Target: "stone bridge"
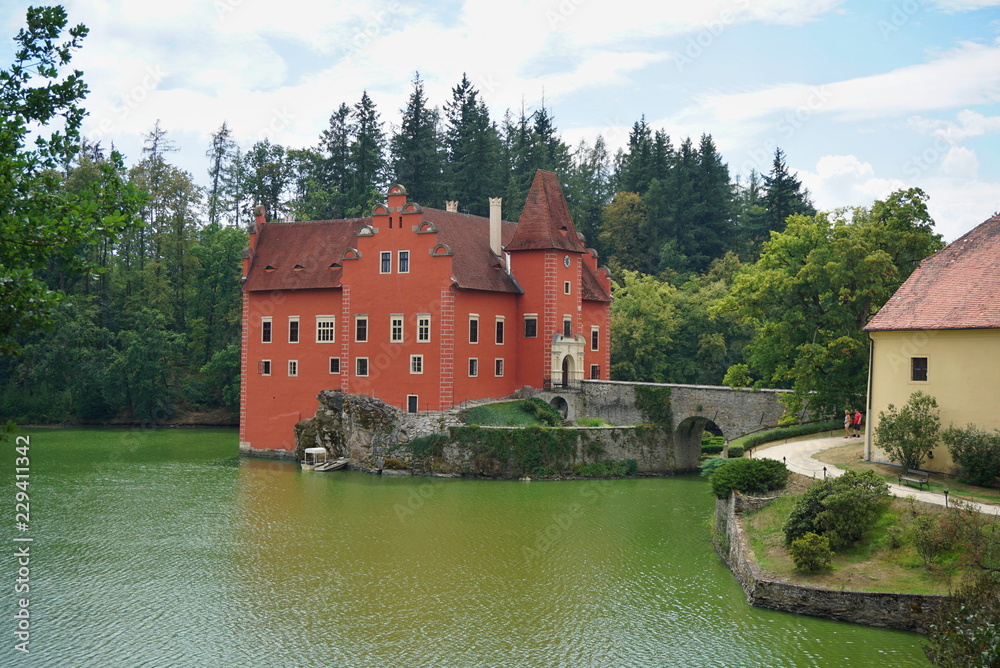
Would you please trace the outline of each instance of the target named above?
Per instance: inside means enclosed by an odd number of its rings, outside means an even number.
[[[696,468],[699,460],[701,436],[705,426],[712,422],[728,441],[764,429],[776,426],[786,407],[777,399],[789,390],[734,390],[725,386],[714,386],[585,380],[578,390],[546,391],[536,395],[563,411],[568,420],[583,417],[600,418],[613,425],[626,425],[656,422],[669,422],[677,461],[685,463],[684,468]]]

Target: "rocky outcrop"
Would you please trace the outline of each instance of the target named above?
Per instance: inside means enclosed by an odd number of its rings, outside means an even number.
[[[301,459],[305,447],[324,447],[332,458],[349,457],[354,467],[382,471],[387,450],[393,450],[415,438],[442,431],[455,419],[442,415],[427,416],[408,413],[369,396],[343,393],[339,390],[323,391],[318,397],[319,407],[314,417],[301,421],[295,426],[296,442],[296,458]]]

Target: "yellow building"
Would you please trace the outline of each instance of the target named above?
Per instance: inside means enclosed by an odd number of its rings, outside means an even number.
[[[867,326],[872,346],[869,380],[865,455],[868,460],[887,461],[887,456],[873,445],[873,433],[880,412],[887,411],[890,404],[900,407],[918,390],[937,399],[942,428],[972,424],[988,430],[1000,429],[1000,216],[994,216],[929,258],[925,259]],[[922,466],[928,470],[954,474],[956,468],[946,447],[940,443]]]

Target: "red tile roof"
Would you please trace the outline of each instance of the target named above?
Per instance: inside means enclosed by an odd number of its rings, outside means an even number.
[[[356,233],[364,225],[373,223],[373,218],[367,218],[290,223],[271,222],[262,226],[245,286],[246,291],[334,288],[341,288],[341,258],[345,249],[357,246]],[[521,293],[520,288],[503,269],[489,245],[489,219],[424,207],[423,220],[432,222],[438,230],[437,241],[449,246],[454,254],[452,258],[452,276],[459,288]],[[502,242],[512,239],[516,223],[502,220]]]
[[[931,330],[954,329],[1000,328],[1000,216],[994,216],[932,256],[924,260],[866,327],[867,331]]]
[[[514,234],[509,244],[504,245],[506,251],[546,249],[555,249],[579,252],[586,252],[572,221],[557,175],[552,172],[537,170]]]
[[[606,291],[594,273],[585,262],[582,267],[582,286],[581,295],[583,300],[608,302],[612,301],[611,295]]]
[[[244,288],[248,291],[257,291],[297,289],[336,288],[341,286],[342,270],[339,266],[344,249],[355,246],[356,232],[363,225],[371,222],[371,218],[356,218],[333,221],[286,223],[275,222],[264,224],[260,230],[253,259]]]

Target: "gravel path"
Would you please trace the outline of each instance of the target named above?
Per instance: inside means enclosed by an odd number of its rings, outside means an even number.
[[[756,449],[753,456],[760,458],[767,458],[785,462],[789,470],[806,476],[823,479],[824,475],[834,477],[842,475],[845,471],[830,464],[826,464],[814,458],[815,453],[848,444],[852,441],[841,436],[834,436],[803,440],[766,446]],[[890,484],[890,493],[901,498],[912,496],[921,502],[945,505],[945,498],[943,494],[896,484]],[[1000,506],[975,503],[974,506],[981,512],[997,515],[1000,514]]]

